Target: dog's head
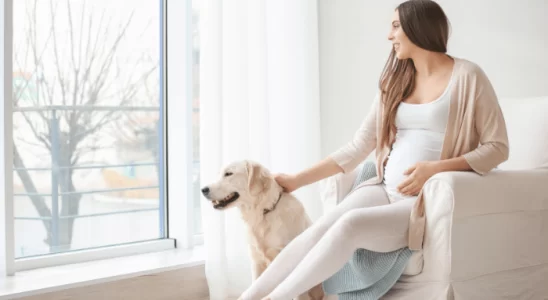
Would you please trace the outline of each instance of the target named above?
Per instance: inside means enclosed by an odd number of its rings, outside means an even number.
[[[253,205],[260,195],[269,192],[275,184],[275,181],[268,170],[260,164],[250,161],[238,161],[230,164],[222,169],[219,179],[215,182],[207,185],[202,188],[202,193],[213,205],[214,209],[223,209],[234,206],[247,205]]]

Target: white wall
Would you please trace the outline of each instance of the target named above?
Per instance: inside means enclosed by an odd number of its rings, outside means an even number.
[[[390,19],[394,9],[400,1],[389,0],[375,1],[353,0],[336,1],[332,0],[319,0],[320,68],[321,121],[322,127],[322,154],[326,155],[350,140],[366,113],[377,89],[379,77],[390,49],[390,44],[387,37],[390,26]],[[533,96],[548,95],[548,0],[441,0],[438,1],[447,14],[452,26],[452,32],[449,42],[449,54],[477,62],[487,73],[500,97]]]

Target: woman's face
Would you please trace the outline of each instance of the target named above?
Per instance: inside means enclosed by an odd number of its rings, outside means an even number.
[[[404,32],[401,26],[398,11],[396,10],[393,15],[391,25],[391,29],[389,33],[388,38],[392,43],[394,49],[396,53],[396,57],[401,60],[402,59],[407,59],[411,57],[411,55],[417,47],[410,41]]]

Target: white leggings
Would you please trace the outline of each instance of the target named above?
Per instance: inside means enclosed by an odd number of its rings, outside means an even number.
[[[361,187],[351,193],[335,208],[320,218],[309,228],[297,237],[284,248],[259,278],[242,294],[241,299],[246,300],[260,300],[267,296],[272,300],[287,300],[295,298],[339,271],[351,257],[356,249],[362,248],[378,252],[390,252],[407,246],[408,225],[410,213],[416,197],[408,198],[391,203],[383,185],[374,185]]]

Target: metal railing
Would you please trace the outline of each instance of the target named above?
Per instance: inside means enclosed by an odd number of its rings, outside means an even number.
[[[14,219],[19,220],[32,220],[49,221],[51,225],[51,246],[58,246],[59,221],[63,219],[73,219],[98,217],[123,214],[138,213],[154,211],[159,211],[160,227],[160,235],[164,233],[165,208],[165,204],[163,192],[163,176],[158,177],[159,185],[153,185],[90,190],[59,192],[60,182],[60,171],[66,169],[95,169],[152,166],[157,166],[159,174],[163,174],[164,170],[163,162],[161,164],[164,149],[163,144],[163,114],[160,107],[152,107],[146,106],[142,107],[106,106],[73,106],[54,105],[50,106],[20,107],[13,107],[13,113],[42,112],[49,112],[49,118],[48,122],[50,127],[49,138],[51,157],[51,167],[21,168],[14,166],[14,171],[22,170],[31,171],[51,171],[51,193],[14,193],[14,196],[25,197],[37,196],[46,197],[51,197],[51,216],[41,216],[37,217],[21,216],[15,216]],[[62,111],[115,112],[117,113],[132,112],[159,112],[157,148],[158,153],[157,162],[121,164],[73,165],[60,165],[60,150],[60,125],[58,112]],[[59,206],[59,198],[63,196],[72,195],[78,195],[119,192],[134,190],[143,190],[146,189],[159,189],[158,198],[158,208],[153,208],[124,210],[100,213],[68,215],[60,215]]]

